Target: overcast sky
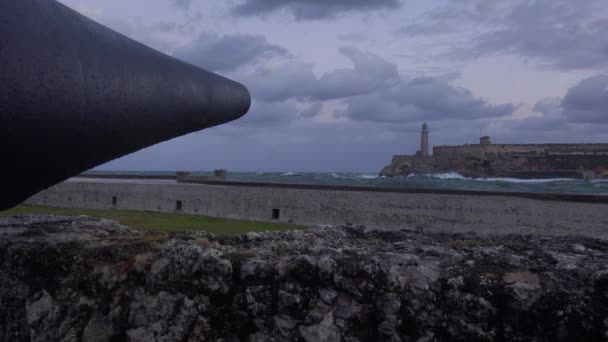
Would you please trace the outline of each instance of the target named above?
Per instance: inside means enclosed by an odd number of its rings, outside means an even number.
[[[123,34],[180,59],[239,81],[250,89],[253,99],[251,111],[240,120],[175,139],[146,149],[98,167],[105,170],[208,170],[223,168],[233,171],[346,171],[377,172],[395,154],[413,154],[419,147],[422,121],[429,123],[431,145],[477,143],[480,134],[490,135],[495,143],[608,142],[608,0],[592,0],[288,0],[61,0],[67,5]]]

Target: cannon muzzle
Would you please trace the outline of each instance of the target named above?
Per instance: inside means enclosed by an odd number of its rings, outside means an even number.
[[[237,119],[249,111],[250,97],[248,90],[241,84],[158,52],[99,24],[54,0],[0,0],[0,149],[0,210],[16,205],[41,190],[103,163],[163,141]]]

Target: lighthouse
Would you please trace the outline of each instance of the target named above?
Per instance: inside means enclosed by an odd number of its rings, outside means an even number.
[[[428,130],[428,126],[425,121],[422,126],[421,137],[421,145],[420,152],[422,157],[426,157],[429,156],[429,149],[428,136],[429,132]]]

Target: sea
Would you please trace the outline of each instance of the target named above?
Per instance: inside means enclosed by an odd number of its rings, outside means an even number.
[[[300,184],[329,185],[400,188],[411,189],[445,189],[493,191],[587,194],[608,195],[608,179],[583,180],[563,178],[549,179],[527,179],[501,178],[467,178],[455,172],[432,174],[411,175],[406,177],[383,177],[370,173],[342,172],[304,172],[287,171],[283,172],[228,172],[226,181]],[[86,172],[92,174],[115,175],[119,174],[161,176],[168,176],[175,175],[174,171],[96,171]],[[201,171],[190,173],[193,175],[211,175],[212,172]]]

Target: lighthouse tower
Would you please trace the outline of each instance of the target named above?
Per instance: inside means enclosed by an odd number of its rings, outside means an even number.
[[[425,157],[429,156],[429,149],[428,136],[429,132],[428,130],[428,126],[425,121],[422,126],[421,137],[421,148],[420,150],[421,156]]]

